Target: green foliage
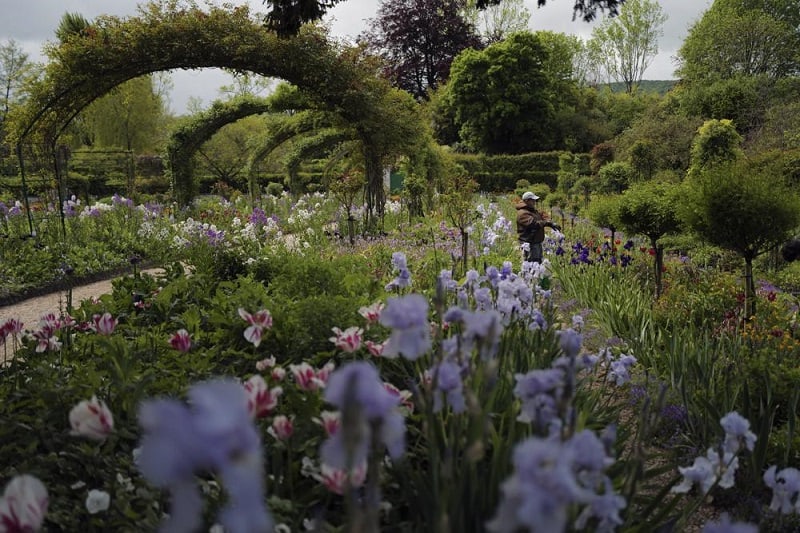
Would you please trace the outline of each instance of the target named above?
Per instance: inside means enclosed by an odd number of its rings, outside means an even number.
[[[652,178],[656,170],[657,170],[655,156],[656,149],[652,141],[638,140],[631,146],[630,153],[630,164],[637,180],[648,180]]]
[[[551,134],[556,104],[551,83],[544,69],[547,53],[534,33],[520,32],[511,35],[504,41],[489,46],[481,51],[466,49],[453,61],[448,89],[448,102],[454,111],[454,121],[464,142],[474,150],[491,154],[506,153],[521,153],[555,148],[559,143]]]
[[[683,215],[690,228],[712,244],[734,251],[745,259],[751,259],[788,239],[800,224],[800,201],[796,192],[784,186],[780,175],[773,169],[760,169],[745,160],[707,170],[687,183],[685,195]]]
[[[690,150],[698,128],[702,125],[702,119],[679,112],[678,97],[669,95],[656,105],[648,107],[628,128],[614,139],[622,159],[629,158],[633,161],[633,147],[640,142],[649,144],[652,148],[652,165],[655,170],[670,169],[684,173],[689,166],[690,160]]]
[[[197,164],[195,160],[195,155],[202,145],[212,137],[222,127],[248,116],[267,112],[273,109],[272,102],[268,100],[249,97],[240,97],[228,102],[215,101],[207,111],[200,114],[173,132],[168,143],[167,152],[170,163],[170,171],[173,184],[175,188],[176,199],[180,205],[184,206],[191,202],[197,191],[197,185],[194,175]]]
[[[614,193],[620,194],[633,182],[634,168],[629,163],[621,162],[611,162],[600,168],[597,178],[597,188],[598,192],[609,194]]]
[[[559,164],[559,158],[563,156],[573,157],[570,153],[558,152],[533,152],[533,153],[514,155],[498,155],[494,156],[467,154],[452,154],[454,161],[463,167],[470,176],[478,182],[480,191],[495,192],[503,192],[515,189],[517,180],[524,179],[531,183],[546,183],[552,188],[556,187]],[[582,162],[580,154],[573,156]]]
[[[97,148],[116,148],[133,151],[137,153],[155,153],[163,146],[164,140],[162,136],[165,128],[167,103],[163,101],[163,97],[157,92],[153,76],[144,76],[122,83],[112,92],[96,100],[82,112],[81,127],[90,146]]]
[[[633,93],[658,51],[658,39],[663,33],[663,25],[668,18],[659,4],[651,0],[627,0],[622,6],[619,16],[607,18],[592,30],[592,38],[588,44],[589,48],[595,50],[595,55],[602,63],[611,78],[623,82],[627,93]]]
[[[595,195],[592,199],[588,207],[586,214],[593,223],[602,228],[609,228],[613,233],[620,227],[619,216],[619,209],[621,198],[619,195]]]
[[[677,72],[678,77],[687,81],[705,83],[742,75],[766,74],[773,80],[796,72],[797,62],[796,52],[800,35],[797,31],[797,21],[786,22],[776,13],[764,9],[766,2],[759,2],[749,7],[738,1],[734,2],[715,2],[691,28],[678,53],[680,65]],[[740,39],[741,35],[749,35],[747,40]],[[712,48],[715,52],[709,53]]]
[[[698,130],[692,145],[690,174],[696,173],[735,160],[742,155],[741,145],[742,139],[731,120],[727,119],[717,120],[707,120]]]

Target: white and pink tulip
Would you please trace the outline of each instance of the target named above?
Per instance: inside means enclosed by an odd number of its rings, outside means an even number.
[[[15,477],[8,483],[0,500],[0,531],[17,532],[35,532],[41,529],[48,506],[49,500],[48,493],[43,483],[37,478],[31,475],[23,474]]]
[[[244,382],[243,386],[247,394],[248,402],[248,410],[253,418],[261,418],[269,415],[275,410],[278,404],[278,399],[282,394],[284,390],[280,387],[275,387],[270,389],[261,375],[256,374]]]
[[[191,349],[192,343],[191,337],[187,330],[181,329],[176,332],[170,337],[169,342],[172,348],[182,353],[187,353]]]
[[[93,396],[91,400],[83,400],[73,407],[69,414],[69,419],[73,435],[81,436],[89,438],[93,440],[103,441],[110,435],[113,430],[113,415],[104,402]]]
[[[358,350],[361,346],[363,333],[363,329],[356,326],[352,326],[343,331],[337,327],[333,327],[332,330],[336,336],[328,338],[330,341],[334,343],[337,348],[348,353],[352,353]]]

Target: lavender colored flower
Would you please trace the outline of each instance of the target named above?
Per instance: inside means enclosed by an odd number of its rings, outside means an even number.
[[[558,331],[559,345],[561,349],[567,357],[576,357],[580,351],[582,343],[582,335],[570,327],[569,329]]]
[[[434,378],[435,387],[433,411],[438,412],[442,409],[445,398],[453,413],[462,413],[466,408],[466,404],[463,392],[463,384],[461,376],[461,367],[456,363],[449,361],[444,361],[429,371]]]
[[[324,463],[335,468],[347,469],[360,464],[367,459],[372,431],[379,431],[380,441],[387,449],[393,459],[401,456],[405,447],[405,424],[402,416],[397,408],[400,402],[400,397],[389,392],[385,387],[376,368],[368,362],[356,361],[343,366],[332,373],[325,388],[324,399],[338,408],[342,414],[340,429],[323,443],[320,453]]]
[[[477,286],[480,282],[480,275],[475,269],[471,269],[466,272],[464,286]]]
[[[490,308],[492,303],[492,299],[491,290],[487,287],[477,287],[474,291],[474,295],[478,310],[486,310]]]
[[[576,505],[588,505],[579,516],[576,526],[592,517],[598,518],[601,531],[613,531],[614,527],[622,522],[618,512],[627,505],[624,499],[614,493],[610,479],[603,472],[606,466],[614,462],[605,454],[602,442],[590,431],[586,430],[565,441],[553,436],[545,438],[532,437],[518,444],[513,451],[514,473],[501,485],[502,497],[494,518],[485,525],[489,531],[510,533],[522,530],[529,531],[556,532],[566,530],[570,507]]]
[[[609,379],[614,379],[617,386],[620,386],[630,381],[631,378],[630,373],[630,369],[637,359],[634,356],[622,354],[618,359],[611,361],[610,366]]]
[[[500,339],[503,329],[500,314],[495,311],[491,310],[487,311],[465,312],[463,315],[464,329],[462,336],[466,340],[468,344],[477,343],[480,347],[480,355],[482,359],[490,358],[495,356],[499,347]]]
[[[750,429],[750,422],[735,411],[732,411],[721,418],[720,423],[725,432],[725,439],[723,445],[724,450],[734,454],[738,452],[742,443],[749,451],[753,451],[755,445],[756,435]]]
[[[763,478],[765,483],[773,492],[772,500],[769,506],[771,510],[779,512],[782,514],[800,513],[800,470],[790,467],[784,469],[779,472],[774,464],[764,473]]]
[[[500,272],[501,279],[507,279],[512,274],[513,264],[509,261],[504,261]]]
[[[680,484],[672,487],[671,492],[686,493],[697,483],[700,487],[704,495],[717,483],[721,488],[731,488],[734,484],[734,476],[738,466],[738,458],[726,451],[721,458],[713,448],[709,448],[705,457],[701,456],[696,458],[692,466],[688,467],[679,467],[679,471],[684,478]]]
[[[402,270],[407,269],[407,258],[403,252],[395,252],[392,254],[391,263],[392,267],[397,270]]]
[[[548,325],[546,320],[542,312],[537,309],[533,309],[531,313],[531,321],[528,327],[532,330],[547,329]]]
[[[430,329],[428,319],[428,300],[423,296],[416,293],[400,297],[390,298],[382,312],[379,322],[383,325],[392,329],[392,333],[384,345],[383,356],[390,357],[401,355],[410,360],[415,360],[431,349]]]
[[[271,531],[272,520],[264,504],[264,493],[260,438],[248,412],[246,394],[241,384],[235,380],[219,379],[193,385],[188,394],[188,405],[172,399],[156,399],[143,402],[139,411],[139,422],[144,432],[136,465],[148,481],[157,486],[169,489],[172,499],[169,519],[161,526],[164,531],[194,531],[202,525],[202,497],[195,479],[195,473],[212,472],[219,474],[228,492],[228,505],[220,511],[220,521],[228,531],[237,533]]]
[[[605,492],[594,496],[587,506],[583,510],[576,520],[575,524],[575,528],[579,530],[584,530],[590,518],[597,518],[597,525],[595,531],[598,533],[615,532],[617,526],[623,525],[623,521],[620,515],[620,511],[626,507],[627,503],[625,498],[613,492],[613,487],[609,479],[604,480]]]
[[[439,282],[444,289],[448,291],[452,291],[457,290],[458,284],[452,277],[452,272],[446,269],[440,270],[439,278]]]
[[[267,224],[268,218],[265,213],[262,209],[258,207],[254,207],[251,214],[248,219],[252,224],[262,226]]]
[[[514,396],[520,399],[522,403],[517,420],[533,424],[540,429],[549,429],[560,426],[557,407],[561,399],[565,383],[565,375],[563,370],[559,368],[533,370],[524,375],[520,374],[515,375],[516,383],[514,390]]]
[[[702,533],[758,533],[758,528],[756,525],[744,522],[735,522],[731,521],[727,513],[722,513],[719,522],[707,522],[702,529]]]
[[[495,266],[488,266],[486,269],[486,277],[492,286],[492,287],[496,287],[500,279],[500,273]]]

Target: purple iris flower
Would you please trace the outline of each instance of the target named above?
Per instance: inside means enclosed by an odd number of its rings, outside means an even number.
[[[143,402],[139,410],[139,422],[144,432],[137,464],[144,477],[152,484],[169,490],[172,498],[169,518],[162,526],[163,531],[194,531],[202,525],[202,496],[195,480],[195,474],[210,472],[219,474],[228,493],[228,505],[220,511],[219,520],[226,530],[239,533],[272,531],[272,520],[265,506],[260,438],[249,414],[245,390],[237,380],[218,379],[193,385],[188,394],[188,404],[172,399],[153,399]]]
[[[268,223],[268,218],[266,214],[262,209],[258,207],[254,207],[248,219],[252,224],[262,226]]]
[[[384,345],[383,355],[389,357],[401,355],[410,360],[415,360],[428,351],[432,346],[428,316],[428,300],[423,296],[416,293],[400,297],[390,298],[382,312],[379,321],[383,325],[392,329],[392,333]]]
[[[387,449],[392,458],[400,458],[405,448],[405,422],[398,409],[400,398],[386,389],[376,367],[362,360],[345,364],[331,374],[325,389],[324,399],[339,409],[342,414],[340,429],[323,443],[320,453],[324,463],[335,468],[348,469],[361,464],[366,460],[373,431],[378,431],[380,441]]]
[[[454,413],[462,413],[466,408],[466,404],[463,392],[463,384],[461,374],[461,367],[456,363],[449,361],[444,361],[429,372],[435,377],[436,390],[434,396],[433,412],[439,412],[443,406],[444,398]]]

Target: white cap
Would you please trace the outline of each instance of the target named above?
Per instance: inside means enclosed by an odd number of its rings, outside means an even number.
[[[522,200],[525,201],[529,199],[535,200],[539,200],[539,196],[538,196],[532,192],[528,191],[522,195]]]

